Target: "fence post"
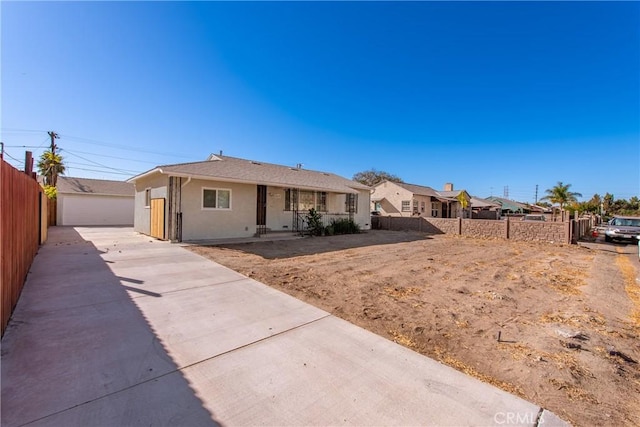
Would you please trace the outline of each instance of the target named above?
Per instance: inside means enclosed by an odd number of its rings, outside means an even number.
[[[457,234],[460,235],[462,234],[462,218],[460,217],[458,217],[457,230]]]
[[[510,217],[507,216],[506,218],[505,225],[505,239],[507,239],[507,241],[510,237]]]

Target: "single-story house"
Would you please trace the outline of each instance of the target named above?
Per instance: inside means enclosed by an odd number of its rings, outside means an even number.
[[[160,239],[174,241],[193,241],[226,238],[249,237],[275,231],[300,231],[305,227],[304,218],[312,207],[319,212],[325,222],[335,219],[351,219],[363,229],[370,229],[370,187],[331,173],[303,169],[300,165],[292,167],[219,155],[210,155],[206,161],[158,166],[128,180],[135,185],[135,207],[134,230]]]
[[[466,218],[471,218],[471,198],[465,190],[453,190],[453,184],[447,183],[442,191],[437,191],[430,187],[412,184],[392,182],[385,180],[375,185],[371,197],[373,210],[381,215],[396,216],[411,216],[453,218],[461,217]]]
[[[496,202],[481,198],[473,196],[471,198],[472,218],[477,219],[500,219],[501,211],[501,205]]]
[[[522,203],[517,202],[512,200],[495,196],[490,196],[485,199],[492,202],[497,203],[501,206],[501,215],[516,214],[526,214],[530,213],[530,207]]]
[[[56,224],[63,226],[108,226],[113,225],[132,226],[134,222],[134,186],[130,183],[122,181],[105,180],[59,176],[57,179]]]

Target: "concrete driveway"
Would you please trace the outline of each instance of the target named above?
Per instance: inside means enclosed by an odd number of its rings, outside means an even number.
[[[162,242],[134,233],[131,228],[77,228],[55,227],[34,261],[19,302],[2,342],[2,426],[120,426],[299,425],[499,425],[566,425],[552,413],[387,340],[170,243]]]

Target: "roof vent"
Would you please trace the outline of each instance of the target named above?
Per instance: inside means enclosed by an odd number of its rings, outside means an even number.
[[[297,165],[296,163],[296,169],[298,169],[298,170],[302,168],[303,164],[302,163],[298,163]]]
[[[216,161],[221,160],[221,158],[213,154],[209,154],[211,155],[206,159],[209,161]]]
[[[261,165],[261,163],[256,161],[251,161],[251,163],[257,165]]]

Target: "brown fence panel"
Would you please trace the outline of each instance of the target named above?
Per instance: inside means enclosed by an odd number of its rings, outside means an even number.
[[[50,199],[46,198],[47,204],[47,222],[48,226],[53,226],[57,225],[57,200],[55,199]]]
[[[41,196],[42,188],[34,178],[14,168],[3,160],[0,160],[0,280],[2,335],[4,333],[13,309],[18,301],[26,276],[38,249],[41,236]]]

